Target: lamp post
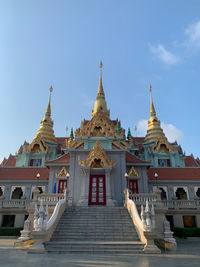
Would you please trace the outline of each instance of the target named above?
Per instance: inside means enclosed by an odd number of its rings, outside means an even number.
[[[158,190],[158,182],[157,184],[158,174],[156,173],[155,172],[154,176],[156,180],[156,186]]]

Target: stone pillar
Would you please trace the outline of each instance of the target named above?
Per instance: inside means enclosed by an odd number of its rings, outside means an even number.
[[[40,254],[45,253],[45,249],[44,246],[43,241],[45,237],[46,232],[44,231],[34,231],[36,230],[32,231],[32,237],[35,241],[33,245],[29,248],[28,253],[35,253]]]
[[[3,220],[3,214],[0,214],[0,228],[2,226]]]
[[[89,190],[89,185],[90,173],[90,169],[89,167],[85,167],[84,169],[85,175],[84,174],[81,178],[81,190],[80,199],[78,203],[79,206],[88,206],[88,202]]]
[[[196,227],[200,227],[200,215],[196,215]]]
[[[24,223],[25,214],[16,214],[15,219],[14,227],[23,227]]]
[[[110,166],[109,168],[106,168],[105,171],[106,187],[106,205],[109,206],[115,206],[115,202],[112,198],[111,193],[111,178],[110,176],[111,170]]]

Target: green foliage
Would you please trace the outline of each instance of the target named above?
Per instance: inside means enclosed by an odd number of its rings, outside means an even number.
[[[12,227],[0,227],[0,236],[20,236],[20,231],[24,229],[21,227],[16,227],[18,228]]]
[[[174,231],[174,236],[177,237],[183,238],[192,237],[200,237],[200,228],[193,227],[189,228],[190,227],[186,228],[183,228],[175,227],[173,228],[172,229],[173,233]]]

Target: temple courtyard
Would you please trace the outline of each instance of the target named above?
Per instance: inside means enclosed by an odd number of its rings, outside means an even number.
[[[199,246],[200,238],[190,238],[186,239],[177,239],[178,247],[176,251],[167,251],[166,253],[162,252],[161,254],[157,255],[146,255],[142,254],[128,255],[111,254],[113,255],[105,254],[97,254],[99,255],[89,254],[29,254],[24,250],[20,250],[13,247],[14,243],[17,239],[0,239],[0,266],[13,266],[17,267],[30,266],[60,266],[69,266],[67,267],[76,266],[92,267],[97,266],[129,266],[148,267],[161,266],[163,267],[168,266],[179,267],[190,266],[194,267],[196,266],[200,266],[200,259]]]

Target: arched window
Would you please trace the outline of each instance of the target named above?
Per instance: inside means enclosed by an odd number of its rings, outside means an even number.
[[[0,198],[3,194],[3,191],[1,187],[0,188]]]
[[[163,188],[159,188],[161,191],[161,200],[167,200],[167,197],[166,192]]]
[[[196,196],[199,197],[200,197],[200,188],[198,188],[196,192]]]
[[[21,199],[23,195],[23,192],[21,187],[16,187],[12,193],[11,199]]]
[[[185,190],[183,189],[185,188],[180,187],[182,188],[177,188],[176,192],[176,196],[178,200],[187,200],[187,194]]]
[[[39,194],[41,194],[44,193],[43,188],[38,186],[38,187],[36,187],[39,190]],[[32,190],[32,196],[31,196],[33,200],[33,191],[34,189]],[[35,187],[34,187],[35,188]]]

